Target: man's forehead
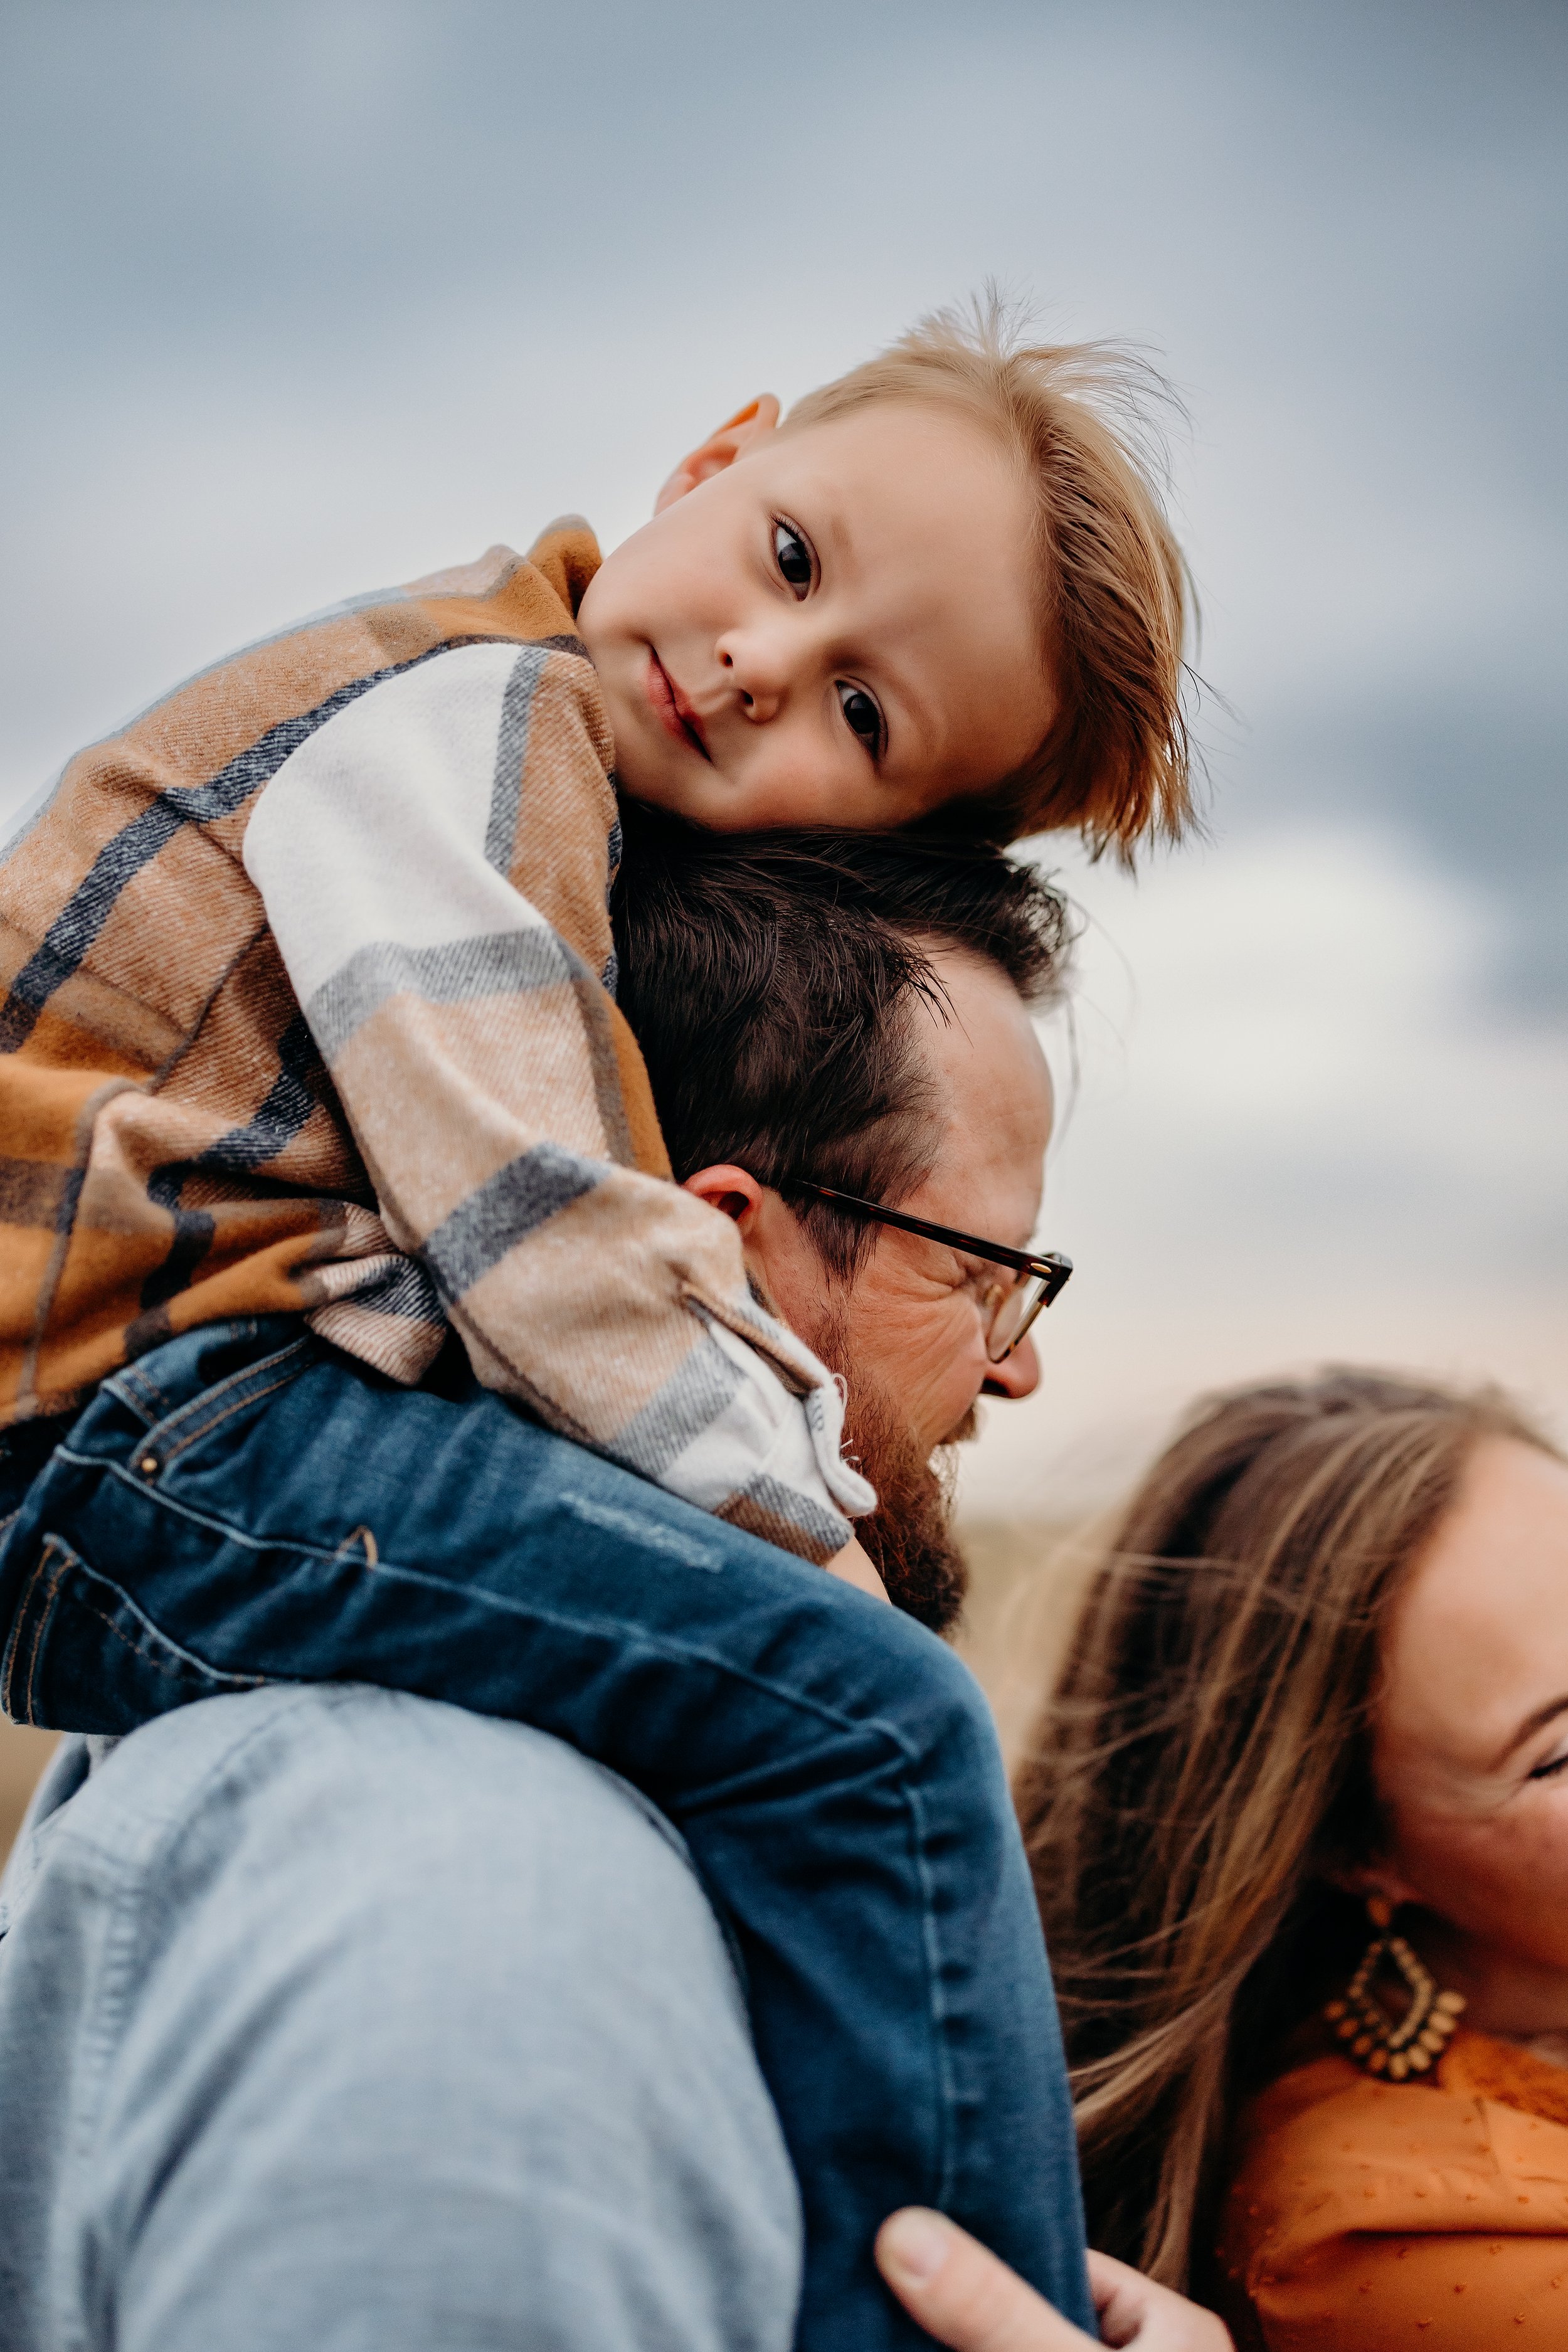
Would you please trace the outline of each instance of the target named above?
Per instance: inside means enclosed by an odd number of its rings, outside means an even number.
[[[968,1195],[973,1213],[945,1219],[1018,1246],[1026,1243],[1037,1214],[1053,1115],[1053,1095],[1048,1067],[1026,1006],[1002,969],[970,950],[933,950],[931,959],[947,1001],[923,1010],[922,1048],[931,1083],[931,1116],[941,1124],[942,1140],[932,1179],[948,1197]]]
[[[958,1087],[975,1077],[977,1062],[994,1069],[1011,1068],[1025,1094],[1050,1102],[1048,1070],[1029,1009],[1003,967],[977,950],[947,942],[921,942],[939,983],[939,1002],[924,1008],[929,1027],[928,1058],[949,1073]]]

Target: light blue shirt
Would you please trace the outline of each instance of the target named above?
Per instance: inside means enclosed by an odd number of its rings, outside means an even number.
[[[541,1734],[397,1694],[358,1688],[277,1687],[188,1706],[116,1743],[63,1742],[39,1792],[0,1895],[0,2352],[789,2352],[802,2251],[796,2189],[752,2052],[734,1966],[678,1838],[624,1783]]]

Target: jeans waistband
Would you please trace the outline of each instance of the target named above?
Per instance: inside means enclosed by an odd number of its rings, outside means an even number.
[[[118,1452],[116,1430],[127,1444],[222,1383],[242,1377],[279,1350],[310,1337],[298,1315],[279,1314],[237,1318],[197,1326],[108,1376],[85,1401],[65,1412],[19,1423],[0,1432],[0,1541],[15,1519],[28,1491],[58,1446],[80,1426],[91,1452]]]

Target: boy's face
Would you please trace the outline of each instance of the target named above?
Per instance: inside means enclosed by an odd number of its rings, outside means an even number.
[[[994,785],[1021,765],[1046,735],[1056,706],[1040,646],[1028,495],[1020,471],[976,423],[940,404],[882,403],[790,434],[774,432],[772,401],[742,414],[677,470],[652,520],[607,558],[584,594],[577,621],[606,695],[620,782],[634,796],[719,831],[828,824],[889,829]]]

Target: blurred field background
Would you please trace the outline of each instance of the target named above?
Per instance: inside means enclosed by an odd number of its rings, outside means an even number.
[[[1339,1357],[1505,1380],[1568,1427],[1568,800],[1564,787],[1563,121],[1568,13],[1527,0],[1327,0],[1302,10],[1132,0],[798,0],[792,9],[623,0],[252,0],[235,9],[127,0],[0,0],[0,834],[74,749],[206,660],[349,592],[458,561],[576,509],[612,543],[638,523],[673,458],[758,388],[794,396],[991,275],[1036,304],[1047,335],[1131,337],[1167,369],[1191,421],[1172,420],[1173,499],[1203,599],[1209,835],[1131,878],[1045,843],[1087,920],[1074,1024],[1050,1024],[1064,1106],[1040,1237],[1079,1265],[1046,1331],[1039,1393],[991,1413],[961,1488],[979,1572],[973,1643],[1009,1725],[1020,1718],[1072,1587],[1055,1538],[1114,1496],[1194,1389]],[[5,1735],[5,1789],[27,1778],[37,1747]]]

